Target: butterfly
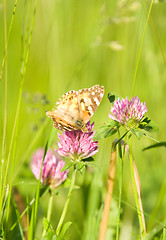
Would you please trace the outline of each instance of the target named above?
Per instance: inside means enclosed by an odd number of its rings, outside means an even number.
[[[104,86],[94,85],[93,87],[89,88],[82,89],[78,91],[76,91],[72,90],[64,94],[61,99],[58,100],[56,104],[56,108],[51,111],[47,111],[46,114],[49,118],[50,116],[54,122],[53,125],[56,128],[63,131],[67,131],[80,130],[84,132],[87,132],[86,124],[91,118],[95,112],[99,105],[103,97],[104,93]]]

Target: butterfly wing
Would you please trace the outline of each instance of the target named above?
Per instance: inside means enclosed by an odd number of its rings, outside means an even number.
[[[54,123],[54,127],[60,129],[58,130],[66,131],[70,131],[78,129],[78,127],[76,124],[77,119],[79,119],[80,113],[79,115],[78,100],[78,92],[73,90],[66,93],[62,96],[62,98],[57,101],[56,106],[57,108],[52,111],[47,111],[46,115],[50,117],[53,119]]]
[[[80,116],[83,121],[84,125],[89,121],[95,112],[99,105],[104,95],[104,86],[94,85],[96,86],[94,86],[90,88],[82,89],[78,91],[78,104],[79,108]]]
[[[85,124],[90,120],[100,103],[103,97],[104,93],[104,88],[103,86],[95,85],[94,87],[79,90],[78,92],[73,90],[66,93],[62,96],[62,98],[57,101],[56,105],[56,109],[53,109],[53,111],[47,111],[46,114],[47,116],[51,117],[54,122],[54,127],[60,130],[65,131],[70,131],[79,129],[83,131],[87,131]]]

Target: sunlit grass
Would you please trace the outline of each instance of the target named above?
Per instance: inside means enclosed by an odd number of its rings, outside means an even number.
[[[96,84],[105,86],[105,95],[93,118],[96,130],[105,122],[109,122],[108,112],[110,111],[110,104],[107,98],[108,92],[116,92],[123,97],[138,95],[142,101],[146,102],[148,110],[148,116],[156,122],[160,129],[160,133],[154,137],[161,141],[165,141],[166,137],[165,130],[166,115],[165,110],[166,73],[165,48],[166,35],[165,28],[166,20],[165,15],[166,3],[154,3],[150,1],[87,1],[63,0],[51,1],[5,1],[0,1],[0,78],[0,104],[1,108],[0,119],[0,149],[2,149],[1,168],[0,210],[4,217],[0,223],[5,235],[17,220],[19,213],[13,203],[13,194],[12,189],[15,185],[21,196],[24,207],[34,198],[37,186],[37,182],[30,170],[30,162],[33,152],[40,147],[44,148],[52,127],[52,121],[46,117],[45,111],[53,109],[58,98],[71,89],[76,90],[83,88],[91,87]],[[108,171],[113,136],[107,139],[103,139],[99,141],[100,148],[99,152],[95,157],[96,168],[90,169],[82,176],[78,174],[76,183],[80,188],[74,190],[66,219],[73,222],[67,232],[66,239],[78,239],[89,240],[98,239],[98,234],[105,196]],[[165,195],[164,191],[165,183],[165,148],[160,148],[142,152],[143,148],[155,142],[149,139],[142,138],[141,142],[133,139],[133,150],[135,159],[140,177],[142,193],[142,200],[147,226],[147,231],[159,229],[165,233],[162,229],[166,221]],[[129,160],[125,157],[124,162],[122,202],[122,211],[120,225],[120,239],[124,239],[122,233],[129,239],[135,239],[139,233],[139,226],[129,168]],[[118,220],[119,177],[117,164],[114,186],[113,198],[108,226],[107,239],[114,239]],[[68,189],[61,188],[59,195],[55,195],[53,199],[53,211],[51,215],[51,224],[56,229],[67,195]],[[40,199],[37,225],[36,234],[37,239],[41,239],[43,228],[42,218],[47,216],[48,193]],[[9,235],[9,239],[23,239],[22,221],[20,221],[20,232],[18,225]],[[51,145],[53,149],[57,148],[57,138],[56,133]],[[27,216],[31,220],[31,207]]]

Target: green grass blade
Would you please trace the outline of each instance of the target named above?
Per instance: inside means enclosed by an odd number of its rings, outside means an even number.
[[[142,50],[144,40],[147,27],[149,20],[149,19],[151,12],[153,4],[153,0],[151,0],[151,2],[148,13],[145,26],[144,29],[144,30],[140,46],[138,57],[136,66],[134,78],[131,91],[131,96],[135,95],[134,94],[134,91],[136,79],[137,75],[138,69],[139,64]]]
[[[40,177],[39,177],[36,191],[35,196],[34,204],[32,208],[32,213],[31,217],[29,230],[28,235],[28,240],[34,239],[36,227],[38,215],[39,204],[41,184],[40,181],[41,183],[41,178],[42,170],[44,159],[47,153],[49,147],[52,141],[56,130],[54,129],[56,128],[52,128],[52,130],[49,137],[47,142],[45,146],[44,154],[41,167],[40,173]]]
[[[4,42],[6,42],[4,54],[1,67],[0,76],[0,80],[1,82],[3,71],[3,70],[6,58],[6,54],[8,45],[9,39],[11,32],[12,28],[15,15],[16,11],[17,3],[18,0],[15,0],[13,11],[11,20],[8,33],[7,40]],[[5,4],[6,6],[6,2],[5,0]]]

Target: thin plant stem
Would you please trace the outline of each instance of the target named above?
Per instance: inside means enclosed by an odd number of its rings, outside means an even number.
[[[58,236],[61,230],[63,222],[65,218],[68,208],[71,197],[72,192],[74,187],[76,176],[77,169],[74,169],[73,173],[72,174],[71,184],[69,190],[66,202],[65,203],[64,208],[59,221],[58,225],[56,229],[56,232],[57,236]]]
[[[1,82],[3,72],[4,64],[6,59],[6,55],[8,44],[9,39],[13,23],[16,11],[17,3],[18,0],[15,0],[13,11],[11,20],[8,33],[7,39],[8,40],[4,42],[6,42],[5,48],[4,55],[2,62],[0,74],[0,80]]]
[[[147,27],[151,11],[153,4],[153,0],[152,0],[150,5],[146,21],[146,24],[145,25],[143,34],[140,46],[139,51],[137,62],[135,72],[133,83],[132,85],[131,96],[133,96],[134,92],[135,85],[138,69],[138,68],[140,60],[141,53],[143,45],[144,40]]]
[[[166,59],[165,52],[164,52],[162,44],[160,39],[156,28],[152,17],[150,15],[149,23],[150,21],[150,25],[155,37],[157,42],[160,49],[160,51],[162,55],[165,66],[166,66]]]
[[[116,147],[115,149],[113,148],[114,149],[111,153],[111,158],[109,168],[108,178],[107,183],[107,191],[105,199],[104,208],[103,212],[102,219],[100,227],[99,240],[104,240],[106,235],[107,228],[109,216],[111,204],[113,189],[115,173],[116,165]]]
[[[47,218],[50,222],[52,209],[53,201],[53,194],[54,193],[50,192],[50,197],[49,202],[47,216]]]
[[[35,203],[35,198],[33,198],[29,204],[27,200],[27,206],[26,207],[19,217],[19,219],[18,217],[15,223],[14,223],[10,229],[10,231],[14,231],[13,230],[17,225],[17,224],[20,220],[25,214],[25,213],[29,211],[30,207],[33,206],[34,202]],[[44,188],[40,190],[40,199],[42,197],[47,190],[47,188]],[[29,214],[26,215],[29,216]],[[29,224],[29,221],[28,222]]]
[[[151,214],[150,215],[147,226],[147,232],[150,232],[151,231],[155,221],[157,217],[158,212],[162,204],[164,199],[165,199],[165,197],[166,191],[165,193],[166,185],[166,177],[165,180],[164,180],[161,188],[160,189],[160,193],[159,191],[158,197],[157,199],[154,207]]]
[[[16,213],[17,217],[18,220],[19,218],[18,225],[21,236],[21,238],[22,240],[26,240],[28,239],[27,230],[26,232],[27,226],[27,218],[26,214],[21,220],[20,215],[24,208],[24,204],[21,197],[19,192],[17,188],[15,186],[14,188],[12,201],[15,208]],[[24,229],[25,231],[22,230]]]
[[[50,223],[52,209],[53,203],[53,194],[51,190],[50,191],[50,196],[48,204],[47,217],[47,219]],[[42,236],[43,238],[46,233],[46,231],[44,228]]]
[[[119,196],[118,211],[118,219],[116,231],[116,240],[118,240],[119,239],[120,225],[121,208],[122,196],[123,180],[123,158],[124,154],[122,155],[121,141],[119,141],[118,145],[119,161]],[[119,134],[119,140],[120,138],[120,132]]]
[[[4,169],[5,154],[6,136],[7,117],[7,62],[6,60],[5,69],[5,95],[4,112],[4,120],[3,135],[2,152],[2,157],[0,169],[0,175],[1,173],[0,180],[0,194],[1,198],[0,205],[0,213],[1,211],[2,203],[4,196],[3,191]],[[5,44],[5,53],[4,55],[7,60],[7,24],[6,7],[6,0],[3,1],[4,11],[4,26]]]
[[[26,68],[28,60],[30,48],[32,38],[32,34],[33,30],[35,17],[37,5],[38,0],[36,0],[34,8],[34,12],[32,20],[31,29],[31,30],[28,43],[27,50],[25,55],[25,59],[21,74],[21,79],[20,84],[19,95],[16,112],[14,124],[11,140],[10,144],[8,157],[7,159],[6,170],[2,192],[2,196],[4,196],[5,188],[6,183],[7,179],[9,165],[13,144],[14,142],[14,148],[13,153],[14,157],[12,163],[11,180],[12,183],[14,168],[15,157],[16,145],[16,139],[18,127],[18,122],[20,109],[22,97],[22,92],[23,86],[26,70]],[[9,196],[7,212],[8,213],[9,213],[9,209],[11,192],[11,185],[10,183],[9,190]],[[7,213],[7,218],[8,218],[8,214]],[[15,143],[14,141],[15,139]]]
[[[166,240],[166,228],[163,228],[163,240]]]
[[[2,159],[4,159],[5,153],[5,147],[6,133],[7,117],[7,62],[6,60],[5,69],[5,92],[4,90],[5,94],[5,98],[4,111],[4,122],[3,137],[2,152]],[[3,1],[4,9],[4,24],[5,40],[5,53],[4,55],[7,60],[7,23],[6,8],[6,0]]]
[[[138,173],[136,169],[136,164],[135,166],[132,154],[132,147],[131,140],[130,138],[129,154],[130,162],[130,166],[131,174],[133,185],[135,198],[137,210],[137,212],[139,220],[140,228],[141,238],[142,240],[146,232],[145,224],[145,220],[144,217],[142,204],[140,192],[140,188],[138,178]]]

